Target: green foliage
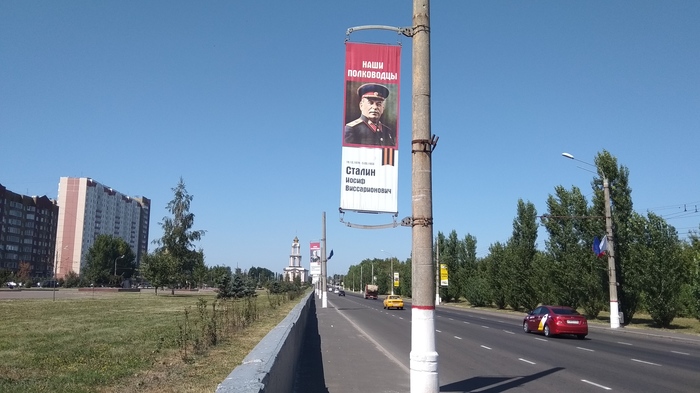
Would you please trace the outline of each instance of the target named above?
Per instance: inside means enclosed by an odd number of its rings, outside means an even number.
[[[99,235],[88,251],[86,258],[86,263],[81,274],[87,281],[96,285],[120,285],[122,278],[130,278],[133,274],[136,268],[135,255],[126,242],[122,239],[109,235]]]
[[[76,272],[70,270],[63,279],[64,280],[63,285],[67,288],[72,288],[79,287],[81,284],[81,279]]]
[[[160,224],[163,230],[163,236],[153,242],[159,246],[154,253],[159,256],[160,261],[156,261],[149,270],[149,274],[161,281],[163,285],[170,286],[172,295],[177,285],[185,283],[195,283],[195,272],[201,273],[204,263],[203,250],[194,251],[194,242],[199,241],[206,231],[201,230],[193,230],[194,220],[194,214],[189,211],[193,197],[187,191],[183,180],[181,177],[176,187],[172,189],[175,197],[167,204],[167,209],[173,217],[164,217]],[[162,269],[159,273],[153,269]],[[152,282],[153,280],[144,275]]]

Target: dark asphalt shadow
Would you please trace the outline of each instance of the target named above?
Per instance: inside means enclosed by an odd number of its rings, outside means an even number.
[[[476,390],[485,393],[496,393],[505,392],[523,385],[534,380],[541,378],[559,371],[565,369],[561,367],[556,367],[551,369],[547,370],[527,376],[515,377],[475,377],[443,386],[440,387],[440,392],[470,392]],[[486,387],[493,386],[490,388]]]
[[[306,331],[300,359],[295,379],[294,393],[329,393],[325,381],[323,363],[321,344],[321,338],[319,332],[315,301],[311,301]]]

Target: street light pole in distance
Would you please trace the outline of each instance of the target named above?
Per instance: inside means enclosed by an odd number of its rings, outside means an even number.
[[[609,185],[609,180],[603,171],[601,170],[603,181],[605,215],[607,243],[608,265],[609,286],[610,308],[610,328],[615,329],[620,327],[619,308],[617,293],[617,285],[615,265],[615,259],[612,228],[611,206],[610,202]],[[572,154],[564,152],[562,156],[585,164],[597,168],[596,166],[587,162],[577,159]]]
[[[394,285],[394,278],[393,263],[393,259],[394,259],[393,255],[384,250],[380,250],[380,251],[385,253],[390,256],[390,267],[391,265],[390,272],[390,294],[394,296],[394,289],[393,291]]]

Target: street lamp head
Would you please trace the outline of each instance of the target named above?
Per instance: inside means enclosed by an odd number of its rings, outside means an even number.
[[[575,159],[573,155],[569,153],[563,152],[562,155],[563,156],[570,159]]]

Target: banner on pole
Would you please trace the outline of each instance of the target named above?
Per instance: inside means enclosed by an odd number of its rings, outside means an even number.
[[[376,213],[398,213],[398,165],[400,73],[400,46],[392,45],[346,43],[345,90],[342,140],[341,191],[340,209]]]
[[[394,272],[393,282],[393,286],[395,287],[399,287],[399,272]]]
[[[321,251],[320,242],[310,242],[310,274],[313,276],[321,276]]]

